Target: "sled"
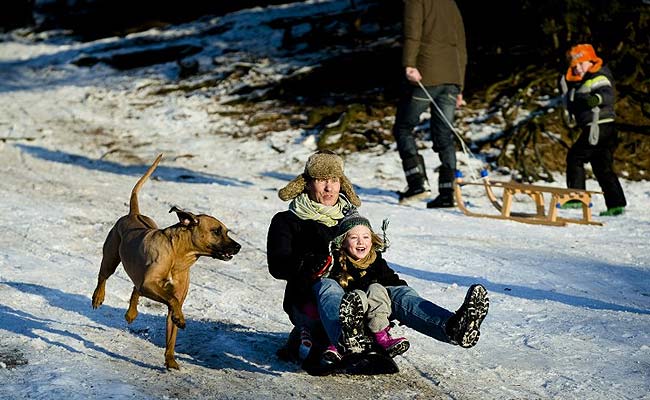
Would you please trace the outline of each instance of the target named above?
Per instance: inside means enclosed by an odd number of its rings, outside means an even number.
[[[557,226],[565,226],[569,223],[603,226],[601,222],[592,220],[591,206],[592,208],[591,198],[592,194],[602,194],[602,192],[574,189],[550,187],[512,182],[490,181],[488,177],[482,178],[482,182],[463,182],[459,176],[456,180],[454,191],[457,205],[464,214],[469,216],[509,220],[524,223]],[[490,201],[500,214],[487,214],[472,212],[465,205],[462,195],[462,189],[463,185],[476,185],[483,186]],[[511,212],[513,197],[521,194],[529,195],[533,200],[537,210],[533,213]],[[582,208],[582,219],[559,217],[558,212],[565,203],[572,200],[580,201]],[[550,197],[548,211],[545,207],[544,198],[545,194]],[[502,190],[501,202],[494,192],[495,188]]]
[[[291,350],[286,345],[276,351],[276,355],[283,361],[300,364],[302,370],[313,376],[346,375],[373,375],[394,374],[399,372],[399,368],[394,359],[384,352],[376,348],[370,348],[360,353],[353,353],[345,355],[342,360],[338,363],[330,365],[322,365],[320,362],[320,356],[322,349],[316,349],[310,352],[306,359],[300,360],[297,356],[296,351]]]
[[[302,368],[309,374],[315,376],[342,375],[373,375],[394,374],[399,372],[399,368],[393,359],[385,353],[376,351],[365,351],[367,352],[346,355],[341,362],[330,366],[323,366],[317,363],[303,363]]]

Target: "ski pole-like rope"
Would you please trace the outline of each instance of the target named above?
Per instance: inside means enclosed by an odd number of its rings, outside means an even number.
[[[461,144],[462,149],[468,159],[470,158],[470,156],[478,160],[478,159],[470,150],[467,146],[464,140],[460,134],[450,122],[446,117],[438,105],[426,89],[424,85],[419,81],[417,81],[418,84],[435,108],[443,120],[457,137]],[[470,172],[473,180],[478,180],[474,174],[472,169],[470,167]]]
[[[382,251],[386,251],[390,245],[390,243],[386,233],[389,224],[389,220],[390,219],[386,218],[382,221],[382,225],[381,227],[383,234],[383,239],[384,245]]]

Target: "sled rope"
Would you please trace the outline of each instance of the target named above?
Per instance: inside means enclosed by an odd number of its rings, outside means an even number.
[[[417,83],[424,92],[439,114],[443,120],[456,136],[460,141],[462,150],[467,158],[473,158],[482,163],[471,151],[466,144],[464,140],[458,131],[450,122],[446,117],[438,105],[426,89],[424,85],[419,80]],[[474,174],[473,170],[470,167],[470,172],[471,176],[474,181],[478,180]],[[488,172],[481,167],[481,176],[482,178],[487,176],[486,172]]]

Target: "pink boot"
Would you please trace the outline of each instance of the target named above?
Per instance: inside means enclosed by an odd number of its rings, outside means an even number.
[[[409,341],[405,338],[402,337],[398,338],[392,338],[389,333],[390,325],[384,329],[374,334],[376,343],[391,357],[394,357],[398,355],[402,354],[407,351],[410,345]]]

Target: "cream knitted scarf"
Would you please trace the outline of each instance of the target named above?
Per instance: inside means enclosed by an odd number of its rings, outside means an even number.
[[[339,199],[335,205],[331,206],[327,206],[311,200],[306,193],[302,193],[291,202],[288,209],[303,220],[313,220],[321,223],[329,227],[335,226],[344,216],[344,211],[350,204],[344,196],[339,195]]]

